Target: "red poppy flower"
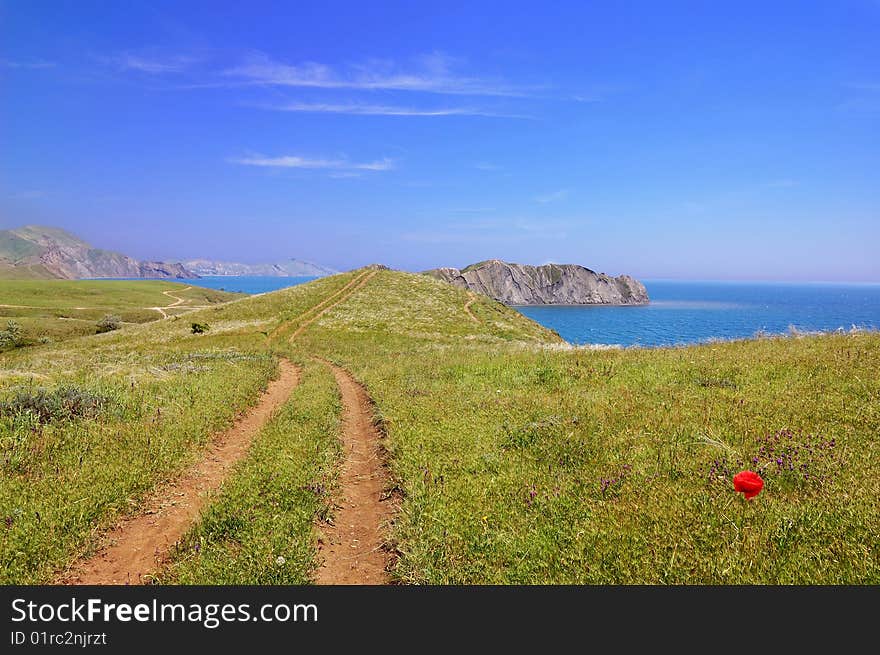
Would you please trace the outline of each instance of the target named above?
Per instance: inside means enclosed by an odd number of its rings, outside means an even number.
[[[744,470],[734,476],[733,481],[736,492],[744,493],[745,499],[750,499],[758,495],[761,491],[764,484],[763,480],[757,473],[748,470]]]

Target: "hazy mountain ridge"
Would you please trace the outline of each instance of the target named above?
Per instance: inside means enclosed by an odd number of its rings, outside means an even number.
[[[507,305],[581,304],[632,305],[649,303],[647,291],[642,283],[628,275],[614,277],[593,271],[580,265],[566,264],[548,264],[538,267],[493,260],[488,260],[460,269],[440,267],[423,273],[490,297]]]
[[[262,264],[248,264],[237,262],[218,261],[206,259],[195,259],[186,261],[182,264],[188,269],[202,276],[265,276],[288,277],[321,277],[334,274],[338,271],[308,261],[292,258],[283,262]]]
[[[120,253],[97,248],[63,229],[45,226],[30,225],[19,228],[0,231],[0,275],[8,277],[60,278],[65,279],[100,278],[172,278],[188,279],[199,277],[179,263],[140,261]]]

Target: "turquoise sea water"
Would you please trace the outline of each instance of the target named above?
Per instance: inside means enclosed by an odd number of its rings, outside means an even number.
[[[776,334],[789,332],[790,325],[802,332],[848,330],[854,327],[880,330],[880,285],[756,283],[656,281],[645,281],[651,301],[650,305],[629,307],[585,306],[542,306],[516,307],[519,311],[539,323],[556,331],[569,342],[576,344],[605,344],[627,346],[659,346],[698,343],[713,339],[750,338],[761,332]],[[187,283],[218,289],[251,293],[260,293],[307,282],[313,278],[247,277],[203,277]]]
[[[615,344],[623,346],[662,346],[697,343],[715,339],[731,339],[750,338],[761,332],[774,334],[787,333],[791,327],[803,332],[849,330],[853,327],[872,329],[880,329],[880,285],[705,282],[645,281],[651,304],[631,307],[544,306],[516,307],[520,311],[540,324],[555,330],[567,341],[577,344]]]
[[[263,293],[301,284],[318,278],[315,277],[288,277],[266,276],[207,276],[192,280],[185,280],[189,284],[219,290],[223,290],[231,292],[241,292],[251,294]]]

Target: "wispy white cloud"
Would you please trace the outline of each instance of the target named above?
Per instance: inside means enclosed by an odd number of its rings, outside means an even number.
[[[0,67],[14,69],[41,69],[54,68],[57,64],[51,61],[39,60],[17,61],[5,59],[0,59]]]
[[[564,199],[569,195],[570,191],[569,189],[562,189],[539,195],[534,198],[536,202],[544,204],[558,201]]]
[[[394,168],[393,160],[386,158],[370,162],[352,162],[346,159],[314,159],[305,157],[289,155],[276,157],[268,157],[260,155],[255,155],[246,157],[230,158],[229,161],[236,164],[261,167],[347,171],[386,171]]]
[[[133,71],[155,75],[173,73],[182,73],[191,69],[193,65],[199,62],[200,58],[187,55],[157,56],[142,55],[130,53],[124,53],[116,55],[98,58],[103,63],[123,71]]]
[[[607,100],[610,96],[617,95],[627,90],[626,85],[616,84],[595,84],[588,88],[579,91],[569,96],[569,99],[581,103],[592,103],[601,102]]]
[[[457,74],[452,70],[456,60],[440,53],[420,57],[410,67],[404,67],[394,61],[374,59],[341,70],[330,65],[314,62],[290,64],[277,61],[263,53],[253,53],[240,64],[223,71],[224,76],[247,84],[273,86],[309,88],[408,91],[453,95],[495,96],[520,96],[528,94],[528,89],[515,87],[504,82]]]
[[[526,119],[531,117],[523,115],[502,113],[479,108],[465,107],[421,108],[402,106],[348,103],[343,104],[335,103],[311,103],[293,102],[285,104],[265,105],[257,105],[264,109],[287,112],[316,113],[327,113],[372,116],[403,116],[426,117],[463,116],[478,116],[507,118]]]

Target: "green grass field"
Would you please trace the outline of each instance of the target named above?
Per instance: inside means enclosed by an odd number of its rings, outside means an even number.
[[[20,280],[0,279],[0,329],[4,328],[9,320],[17,322],[22,329],[24,343],[31,344],[48,340],[57,341],[96,333],[96,322],[106,315],[116,315],[125,323],[143,323],[163,318],[162,313],[152,308],[161,307],[168,316],[178,315],[196,308],[229,301],[243,295],[190,286],[182,283],[162,281]],[[173,307],[167,308],[180,298],[184,301]]]
[[[875,584],[880,582],[880,375],[880,336],[875,333],[761,339],[684,348],[604,350],[576,349],[513,310],[480,296],[466,314],[467,292],[424,276],[381,270],[363,288],[319,317],[291,344],[286,339],[303,321],[303,314],[353,281],[356,271],[285,290],[193,311],[185,316],[57,343],[20,348],[0,355],[0,401],[42,387],[49,395],[65,385],[99,399],[76,416],[0,411],[1,583],[43,583],[100,543],[100,528],[133,509],[153,486],[198,458],[211,434],[255,400],[274,373],[276,357],[285,355],[303,366],[303,381],[180,545],[159,581],[170,584],[293,584],[310,581],[315,565],[315,521],[326,516],[339,462],[339,398],[328,369],[311,358],[315,354],[348,368],[368,388],[387,438],[391,476],[403,499],[388,541],[397,555],[393,578],[402,583],[650,583],[744,583]],[[744,467],[760,471],[767,485],[757,498],[747,502],[733,490],[731,475]],[[192,335],[191,320],[210,324],[206,334]]]

